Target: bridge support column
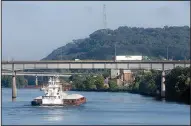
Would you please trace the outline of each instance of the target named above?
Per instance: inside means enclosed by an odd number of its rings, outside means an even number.
[[[35,81],[37,87],[38,85],[38,76],[36,76],[36,80]]]
[[[161,97],[165,97],[165,73],[166,72],[162,71],[161,82]]]
[[[16,72],[14,70],[12,78],[12,100],[14,101],[16,98],[17,94],[16,81]]]

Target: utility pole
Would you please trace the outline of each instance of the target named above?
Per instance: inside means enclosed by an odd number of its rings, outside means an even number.
[[[184,59],[187,60],[187,56],[186,55]]]
[[[63,50],[61,46],[61,60],[63,60]]]
[[[116,42],[115,44],[115,48],[114,46],[115,50],[115,58],[114,56],[116,62]]]
[[[167,53],[166,51],[167,57],[167,61],[168,59],[168,45],[167,48]]]

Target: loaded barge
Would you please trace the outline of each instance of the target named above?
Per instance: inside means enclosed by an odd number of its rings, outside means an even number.
[[[75,105],[80,105],[84,103],[86,103],[86,98],[83,96],[79,94],[68,94],[63,91],[63,86],[58,77],[52,77],[54,78],[50,78],[47,84],[48,85],[41,89],[43,90],[45,94],[42,96],[36,97],[32,102],[31,100],[31,105],[34,106],[58,106]]]

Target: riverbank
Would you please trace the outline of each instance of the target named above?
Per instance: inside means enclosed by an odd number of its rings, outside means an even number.
[[[155,99],[156,100],[163,101],[164,100],[168,102],[172,102],[184,104],[190,105],[190,100],[184,100],[178,99],[180,100],[176,99],[170,99],[161,97],[159,93],[158,95],[143,93],[137,92],[130,90],[119,90],[121,89],[117,90],[111,90],[107,89],[99,90],[82,90],[72,89],[69,91],[75,91],[90,92],[112,92],[119,93],[123,93],[127,92],[125,93],[137,94],[147,97],[151,97]],[[187,99],[189,99],[188,97]]]
[[[105,92],[127,92],[135,94],[138,94],[146,96],[153,97],[157,99],[163,99],[160,97],[161,85],[161,71],[151,70],[150,72],[146,72],[146,73],[143,72],[136,76],[134,82],[128,86],[124,86],[120,87],[117,84],[114,80],[109,80],[108,85],[110,86],[108,87],[104,85],[104,81],[105,75],[95,77],[93,76],[84,77],[74,76],[72,77],[71,81],[73,81],[72,86],[72,90],[77,91],[84,91]],[[180,103],[190,104],[190,68],[186,68],[178,67],[176,68],[171,70],[165,77],[165,84],[166,88],[165,99],[169,101],[182,102]]]

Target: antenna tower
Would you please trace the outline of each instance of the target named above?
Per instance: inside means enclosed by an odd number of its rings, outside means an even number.
[[[104,3],[103,8],[103,21],[104,29],[107,29],[107,25],[106,16],[106,5]]]

